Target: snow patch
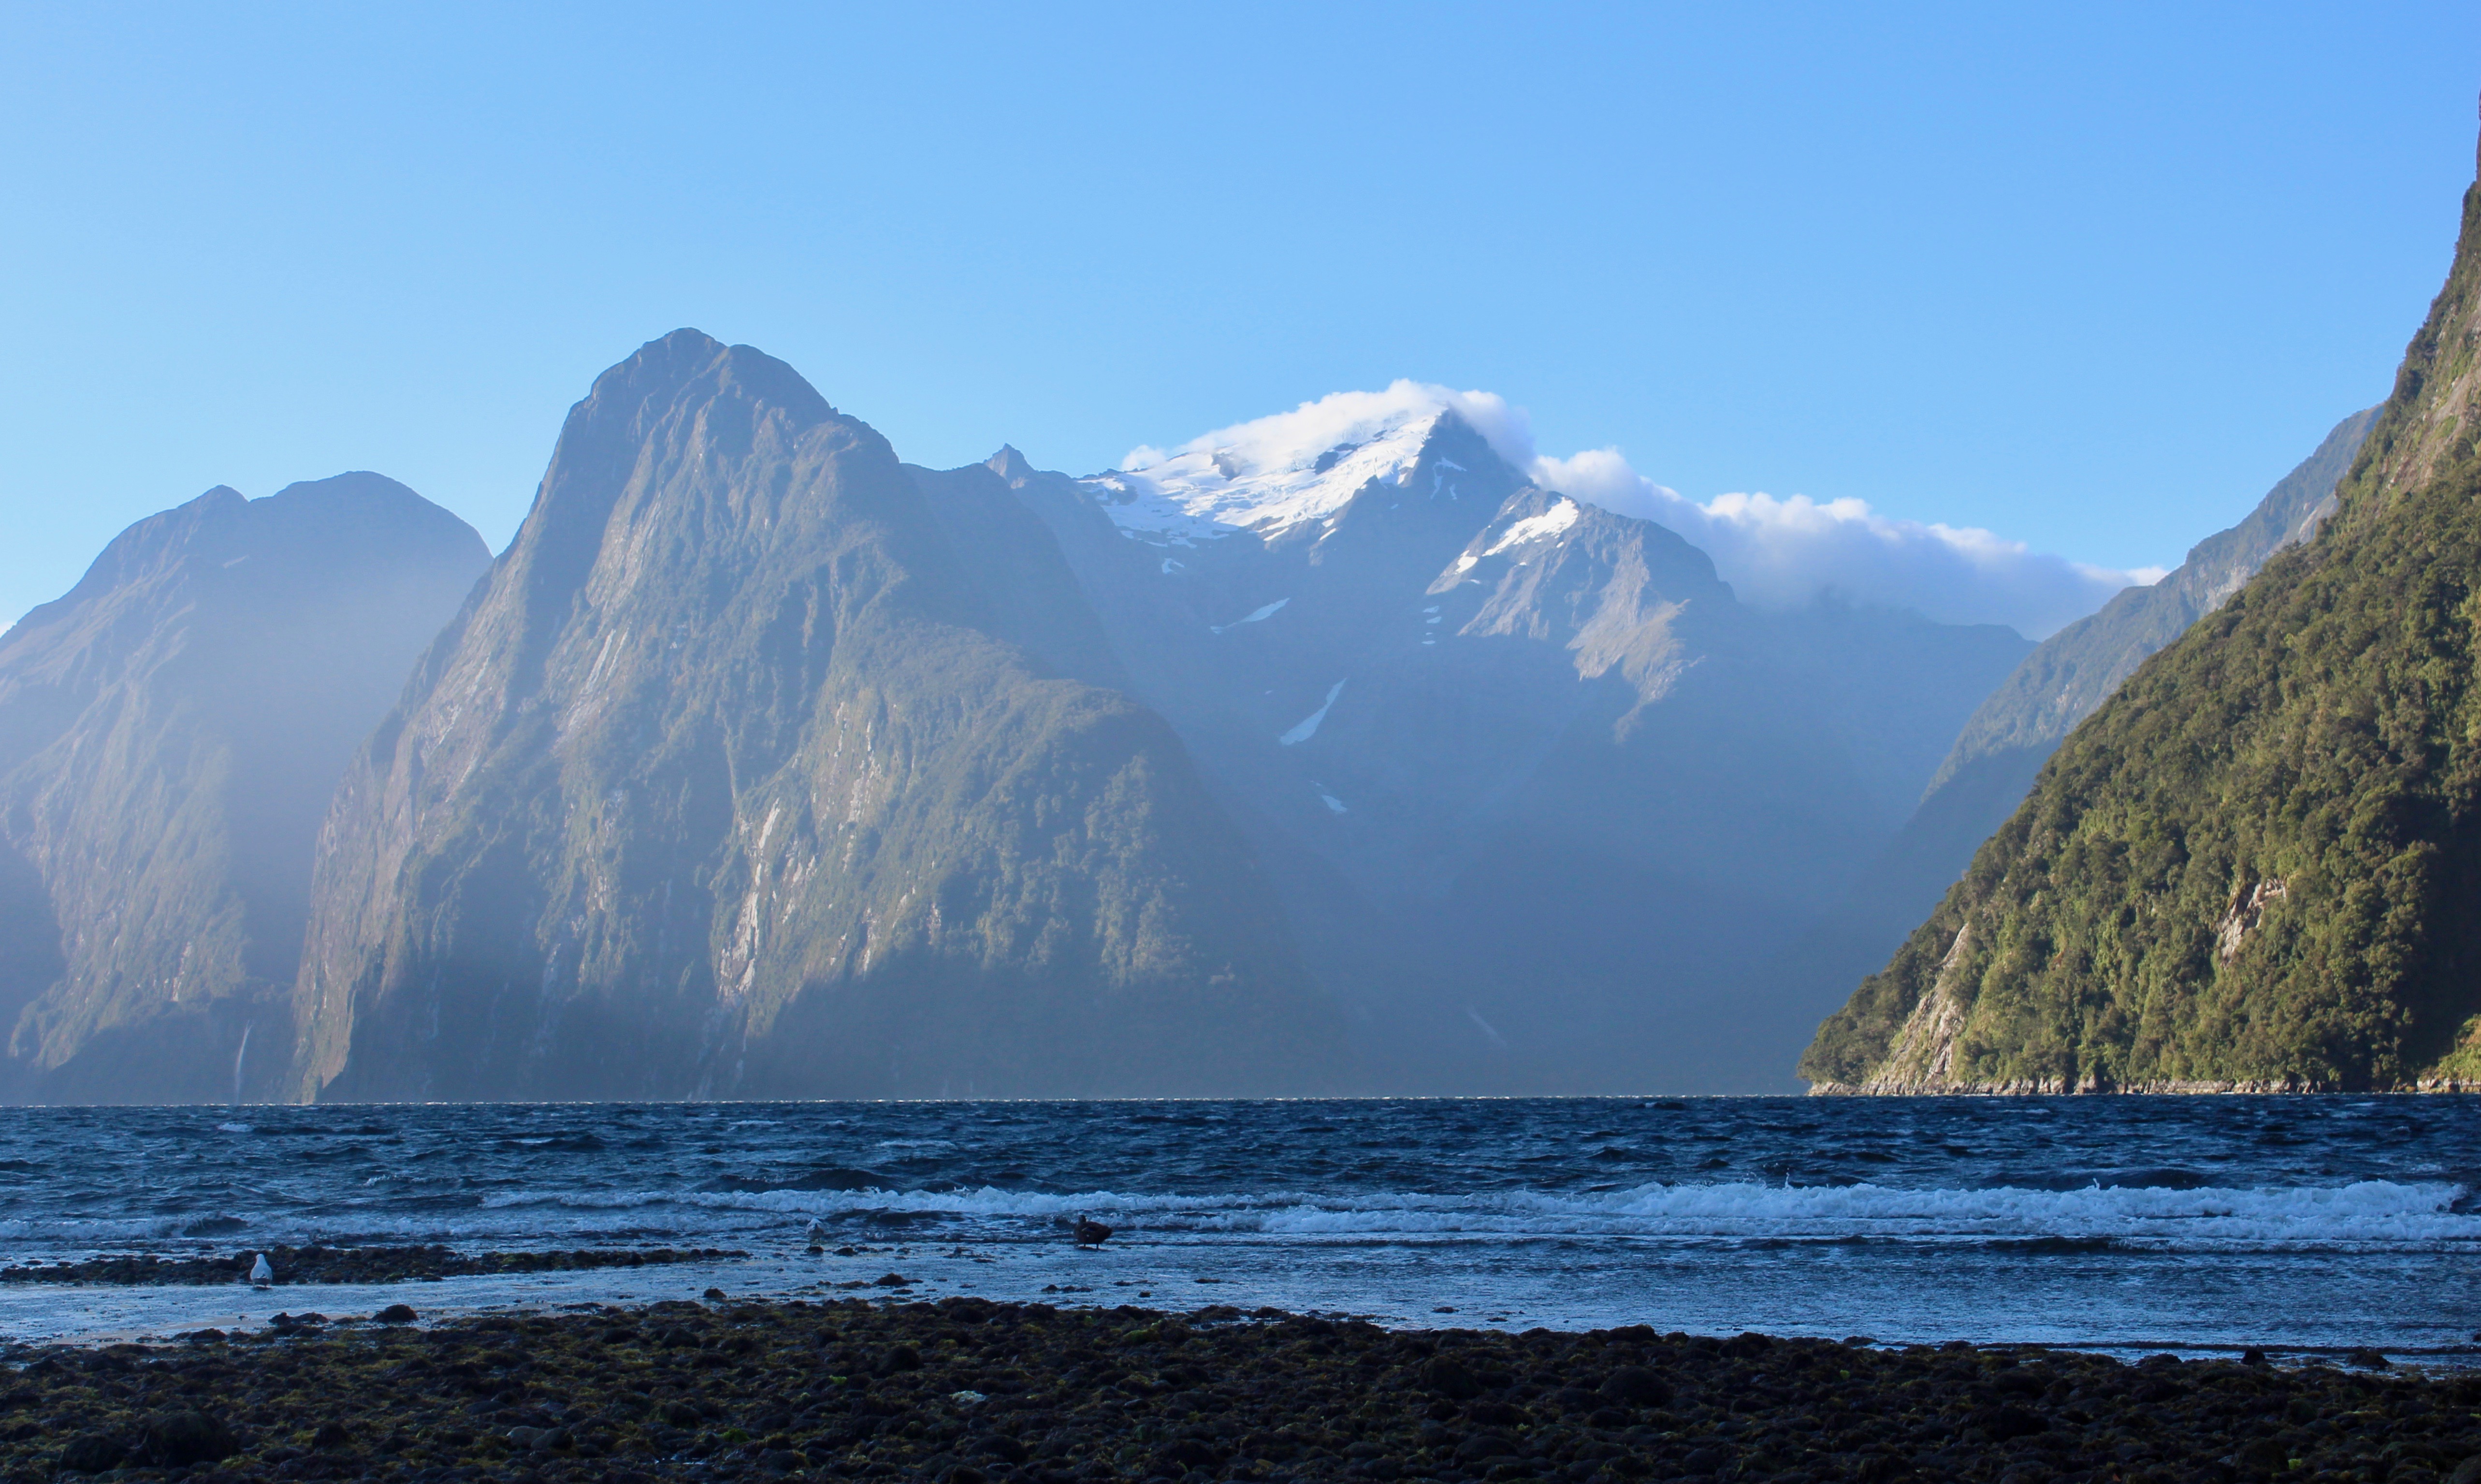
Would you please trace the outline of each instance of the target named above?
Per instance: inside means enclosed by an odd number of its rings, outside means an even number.
[[[1580,508],[1576,502],[1563,498],[1548,510],[1514,522],[1483,555],[1493,556],[1513,547],[1558,534],[1573,526],[1580,514]]]
[[[1264,606],[1229,625],[1210,626],[1210,632],[1218,635],[1240,626],[1263,621],[1281,610],[1291,601],[1287,597]]]
[[[1279,744],[1289,746],[1297,744],[1313,738],[1345,686],[1346,681],[1340,680],[1331,687],[1319,708],[1278,738]]]

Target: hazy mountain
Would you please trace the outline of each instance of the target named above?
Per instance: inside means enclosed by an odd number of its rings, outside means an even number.
[[[122,532],[65,597],[31,612],[0,639],[0,1022],[11,1028],[0,1078],[12,1098],[62,1102],[194,1101],[267,1095],[282,1086],[292,1040],[291,1008],[318,822],[353,751],[399,695],[414,658],[455,611],[489,560],[481,537],[457,518],[378,474],[356,473],[293,486],[256,502],[222,486]]]
[[[2475,588],[2481,586],[2481,466],[2470,430],[2481,366],[2481,188],[2468,193],[2456,262],[2319,534],[2276,557],[2224,604],[2139,667],[2053,754],[2024,802],[1890,963],[1821,1027],[1801,1069],[1825,1091],[2259,1086],[2384,1087],[2481,1077],[2481,692],[2474,689]]]
[[[1781,1049],[1797,1042],[1819,1012],[1813,999],[1741,993],[1748,958],[1807,926],[1850,873],[1890,843],[1965,716],[2031,647],[2010,629],[1940,626],[1908,614],[1824,607],[1782,616],[1740,605],[1703,554],[1667,529],[1537,489],[1452,407],[1375,399],[1354,419],[1311,409],[1233,430],[1229,440],[1084,481],[1033,471],[1010,449],[990,463],[1051,526],[1142,701],[1168,716],[1271,872],[1316,976],[1346,1009],[1372,1087],[1410,1092],[1737,1090],[1787,1085]]]
[[[2058,742],[2149,657],[2216,608],[2279,551],[2308,538],[2335,507],[2335,491],[2381,409],[2371,408],[2343,421],[2239,523],[2196,544],[2181,566],[2155,585],[2127,587],[2095,612],[2045,639],[1972,713],[1894,844],[1845,885],[1841,901],[1822,924],[1757,974],[1756,992],[1814,997],[1813,1016],[1821,1018],[1897,947],[1963,872],[1978,846],[2012,815]]]
[[[1049,534],[990,471],[908,472],[875,431],[834,409],[781,362],[684,329],[604,374],[569,416],[532,512],[339,790],[326,831],[300,991],[303,1093],[326,1099],[1282,1093],[1341,1085],[1342,1047],[1328,1003],[1307,977],[1270,884],[1162,718],[1110,687],[1122,670]]]

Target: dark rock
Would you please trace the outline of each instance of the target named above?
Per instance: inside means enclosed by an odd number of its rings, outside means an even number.
[[[1481,1389],[1478,1381],[1471,1370],[1452,1357],[1439,1356],[1433,1358],[1423,1369],[1423,1383],[1429,1391],[1451,1401],[1463,1401],[1477,1395]]]
[[[401,1303],[393,1303],[379,1310],[374,1315],[375,1321],[385,1324],[403,1324],[415,1322],[419,1315],[410,1306]]]
[[[1074,1241],[1080,1245],[1098,1245],[1108,1240],[1113,1234],[1113,1229],[1080,1215],[1073,1228]]]
[[[1731,1464],[1734,1456],[1729,1449],[1709,1445],[1692,1449],[1681,1459],[1681,1468],[1684,1473],[1694,1475],[1712,1474]]]
[[[310,1445],[314,1450],[330,1451],[346,1446],[350,1441],[350,1434],[344,1426],[333,1420],[320,1425],[313,1435]]]
[[[2048,1431],[2051,1424],[2045,1417],[2014,1405],[2000,1405],[1977,1414],[1976,1421],[1993,1441],[2001,1443]]]
[[[161,1468],[174,1468],[222,1460],[241,1451],[242,1445],[222,1421],[200,1412],[184,1410],[160,1414],[145,1422],[133,1455],[140,1463]]]
[[[924,1362],[918,1350],[908,1344],[900,1344],[889,1349],[881,1358],[877,1368],[880,1375],[891,1375],[920,1370]]]
[[[63,1447],[58,1466],[64,1471],[75,1472],[99,1472],[118,1468],[128,1451],[117,1441],[96,1434],[88,1434],[73,1438]]]
[[[2355,1348],[2347,1358],[2350,1364],[2365,1368],[2384,1369],[2391,1367],[2391,1362],[2381,1353],[2372,1348]]]
[[[1459,1463],[1472,1464],[1488,1460],[1516,1456],[1520,1451],[1513,1439],[1502,1433],[1495,1431],[1482,1431],[1471,1435],[1454,1448],[1453,1456]]]
[[[886,1288],[901,1288],[911,1286],[914,1281],[901,1274],[890,1272],[874,1281],[876,1286]]]
[[[1600,1395],[1614,1403],[1637,1406],[1661,1406],[1669,1402],[1673,1394],[1672,1388],[1657,1372],[1642,1367],[1622,1367],[1606,1376],[1599,1388]]]
[[[1157,1471],[1179,1478],[1190,1469],[1211,1469],[1218,1463],[1214,1450],[1203,1443],[1192,1439],[1180,1439],[1158,1450],[1154,1457],[1153,1466]]]

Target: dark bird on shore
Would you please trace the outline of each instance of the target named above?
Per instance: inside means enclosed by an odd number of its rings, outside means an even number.
[[[1113,1229],[1080,1214],[1073,1229],[1074,1240],[1079,1245],[1085,1246],[1098,1245],[1109,1239],[1113,1234]]]

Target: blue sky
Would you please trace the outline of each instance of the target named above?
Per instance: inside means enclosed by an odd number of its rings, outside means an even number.
[[[1082,472],[1336,391],[1411,379],[1495,392],[1527,410],[1543,454],[1618,447],[1634,470],[1699,502],[1737,490],[1864,501],[1888,517],[1974,527],[2107,568],[2175,562],[2189,542],[2237,517],[2341,415],[2379,399],[2444,269],[2474,156],[2481,9],[2461,5],[1849,6],[641,7],[0,6],[0,167],[12,207],[0,249],[11,353],[0,374],[0,619],[62,591],[114,531],[221,482],[253,495],[356,466],[395,475],[505,542],[524,511],[564,410],[602,367],[680,324],[778,353],[918,462],[958,464],[1011,440],[1041,464]]]

